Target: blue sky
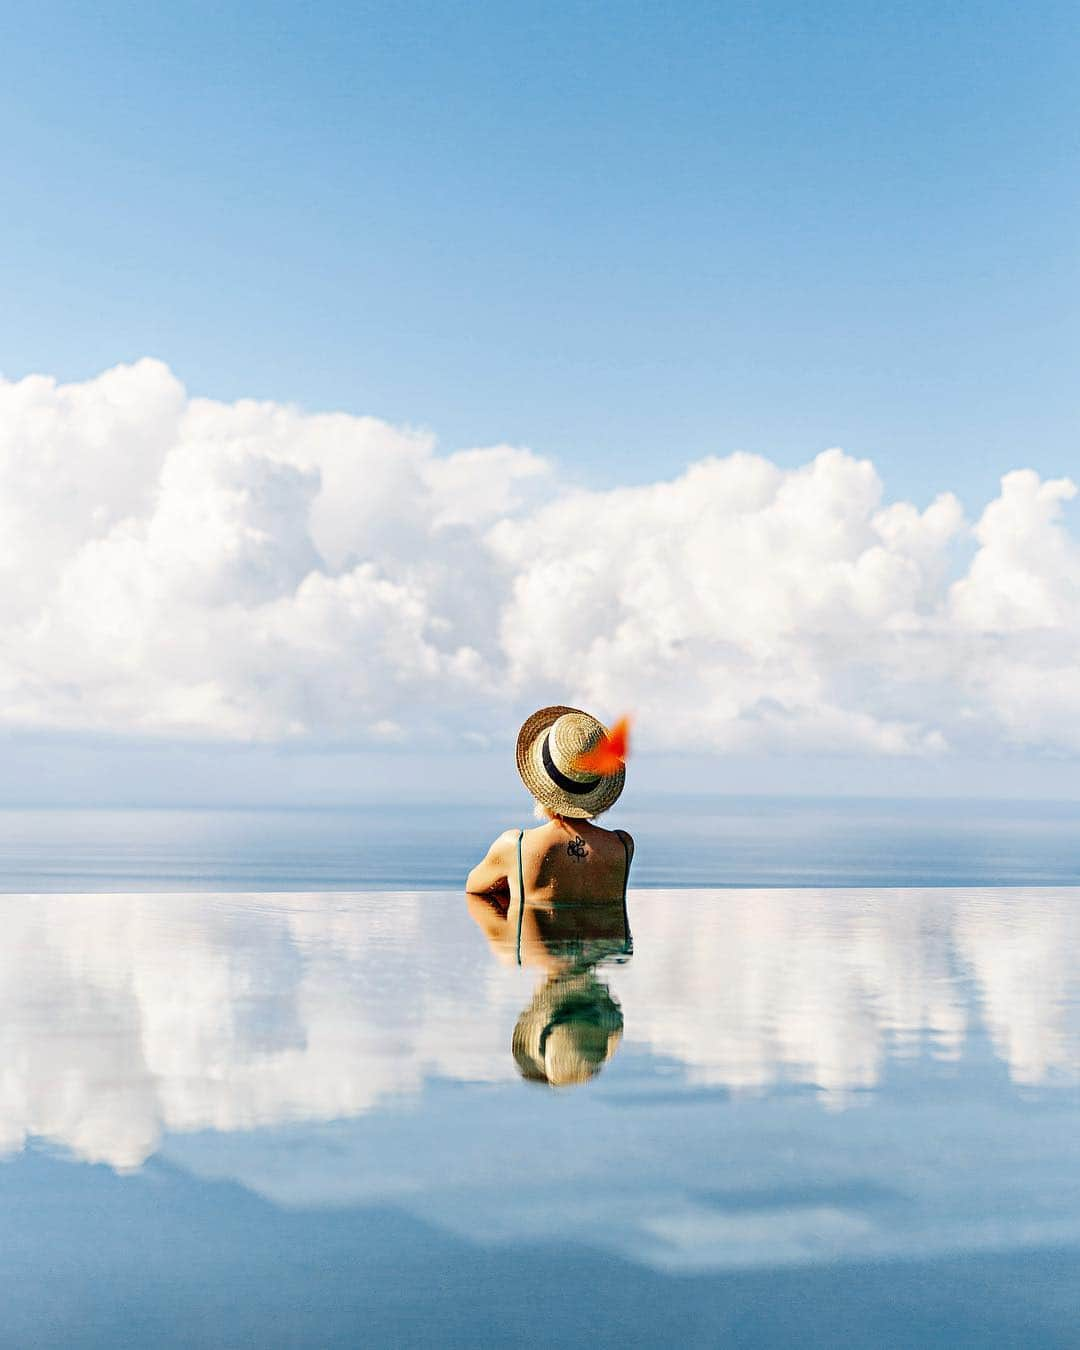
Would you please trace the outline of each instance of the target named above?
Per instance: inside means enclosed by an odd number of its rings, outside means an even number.
[[[747,448],[793,466],[830,444],[874,459],[890,493],[921,503],[948,487],[974,508],[993,495],[999,473],[1027,463],[1052,476],[1073,467],[1076,443],[1075,363],[1080,315],[1077,243],[1080,16],[1073,4],[556,4],[59,4],[46,1],[8,15],[0,55],[4,209],[0,217],[0,371],[11,378],[38,370],[71,380],[147,354],[165,359],[192,392],[228,399],[251,395],[431,426],[446,448],[503,441],[530,446],[594,485],[662,478],[700,455]]]
[[[481,794],[517,722],[540,703],[582,701],[604,716],[638,713],[644,781],[686,786],[685,754],[703,750],[693,784],[738,791],[997,791],[1070,796],[1080,741],[1080,549],[1073,487],[1044,480],[1077,473],[1080,176],[1080,14],[1072,4],[304,4],[79,4],[42,2],[9,16],[0,47],[0,186],[0,724],[24,800],[80,800],[106,781],[118,799],[305,799],[467,781]]]

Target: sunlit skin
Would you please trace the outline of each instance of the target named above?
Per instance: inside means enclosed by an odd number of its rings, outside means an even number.
[[[521,851],[526,900],[521,920],[521,961],[551,970],[560,970],[565,962],[547,946],[576,939],[622,938],[625,925],[621,899],[627,859],[619,834],[585,820],[558,818],[524,833]],[[466,885],[469,912],[495,947],[516,947],[517,921],[516,883],[518,830],[509,830],[496,838],[484,859],[469,874]],[[624,832],[632,859],[634,846],[632,837]]]
[[[522,863],[527,903],[582,902],[621,897],[627,856],[618,833],[603,828],[589,820],[556,818],[523,834]],[[466,881],[466,892],[478,895],[510,895],[510,876],[516,877],[518,830],[507,830],[494,841],[484,859],[471,870]],[[633,856],[634,843],[630,835],[621,831]]]

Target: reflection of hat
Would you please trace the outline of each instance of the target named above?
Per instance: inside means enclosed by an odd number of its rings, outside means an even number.
[[[574,768],[578,756],[593,750],[608,731],[596,718],[580,710],[563,706],[551,706],[534,713],[522,726],[517,740],[517,767],[524,784],[541,805],[563,816],[574,818],[591,818],[610,808],[622,793],[626,769],[621,765],[614,774],[599,776]]]
[[[606,987],[588,971],[558,975],[541,985],[530,1004],[521,1014],[514,1029],[512,1043],[513,1055],[524,1078],[557,1086],[582,1083],[593,1077],[613,1054],[622,1033],[623,1019],[619,1007]]]

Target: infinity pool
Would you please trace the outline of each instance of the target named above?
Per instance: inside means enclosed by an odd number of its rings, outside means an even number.
[[[455,892],[5,895],[0,987],[0,1344],[16,1346],[999,1345],[1076,1345],[1080,1256],[1080,889],[696,891],[632,891],[628,935],[523,944],[522,956]]]

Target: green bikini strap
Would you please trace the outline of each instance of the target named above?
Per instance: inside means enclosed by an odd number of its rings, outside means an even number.
[[[626,835],[622,830],[616,831],[624,849],[625,861],[624,882],[622,896],[622,903],[623,909],[625,942],[628,946],[632,940],[630,935],[627,901],[627,895],[630,864],[630,853]]]
[[[517,964],[521,966],[521,945],[524,905],[524,885],[523,878],[522,845],[524,830],[520,830],[517,843],[518,878],[519,886],[519,908],[517,928],[516,949]]]

